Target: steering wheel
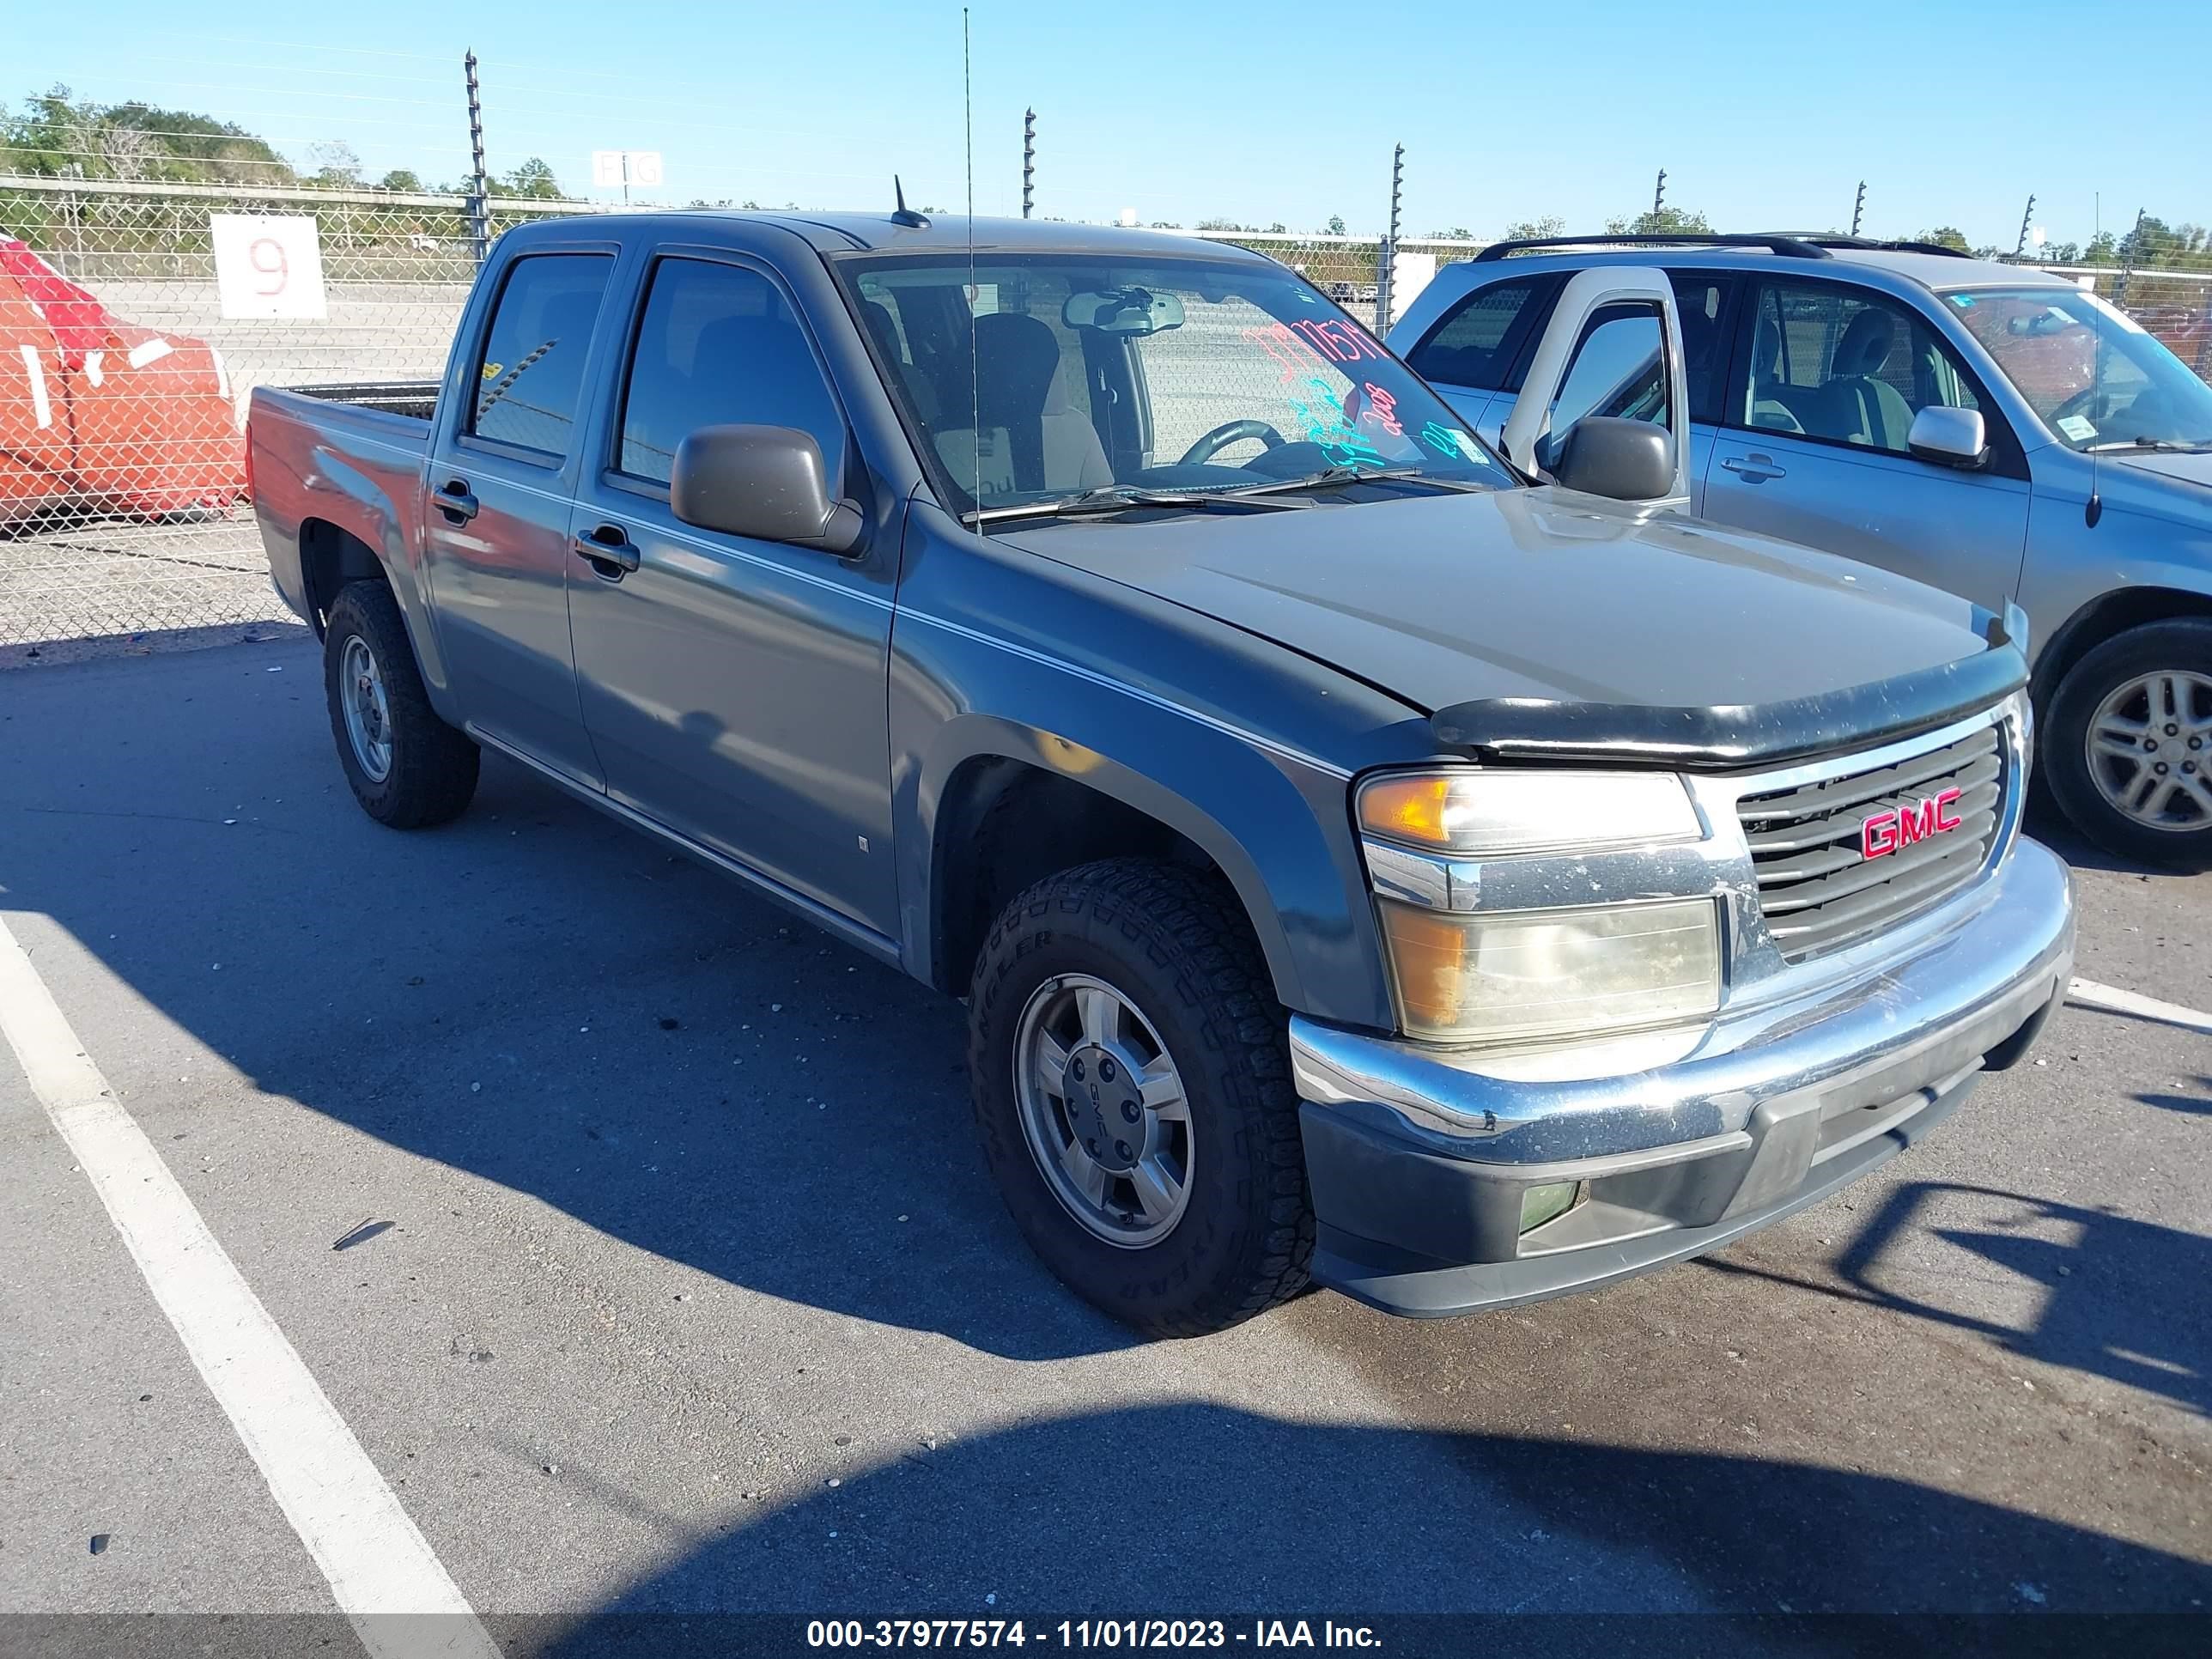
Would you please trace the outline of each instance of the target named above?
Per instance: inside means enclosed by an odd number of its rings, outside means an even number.
[[[1178,465],[1192,465],[1206,461],[1231,444],[1248,438],[1259,440],[1269,451],[1280,447],[1286,441],[1278,430],[1265,422],[1251,419],[1240,419],[1223,423],[1200,437],[1181,458]]]

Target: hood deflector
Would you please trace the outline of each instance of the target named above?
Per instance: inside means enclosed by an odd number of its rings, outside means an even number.
[[[1817,696],[1766,703],[1673,708],[1510,697],[1474,700],[1437,709],[1431,717],[1431,728],[1441,747],[1481,758],[1512,762],[1551,761],[1705,770],[1784,763],[1867,747],[1937,727],[1987,709],[2027,683],[2026,617],[2017,605],[2008,605],[2003,617],[1981,611],[1986,648],[1977,655],[1909,675]]]

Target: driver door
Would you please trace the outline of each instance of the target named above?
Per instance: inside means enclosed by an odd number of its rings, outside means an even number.
[[[1683,351],[1674,293],[1663,271],[1649,266],[1599,266],[1575,274],[1562,289],[1502,429],[1499,449],[1522,474],[1542,483],[1553,482],[1550,464],[1568,429],[1586,415],[1646,420],[1665,428],[1673,438],[1674,479],[1668,494],[1643,505],[1689,507],[1686,442],[1689,418]]]

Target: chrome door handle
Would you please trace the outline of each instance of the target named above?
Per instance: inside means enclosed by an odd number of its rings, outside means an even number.
[[[1761,453],[1755,453],[1741,458],[1728,457],[1720,463],[1724,469],[1736,474],[1747,482],[1754,483],[1786,477],[1786,470],[1774,465],[1771,457]]]
[[[596,527],[588,537],[576,538],[572,545],[576,555],[592,566],[598,575],[609,581],[619,581],[626,574],[640,569],[641,561],[639,551],[619,525],[603,524]]]

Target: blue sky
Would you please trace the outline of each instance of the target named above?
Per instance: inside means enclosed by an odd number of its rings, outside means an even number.
[[[1464,225],[1480,235],[1547,212],[1581,229],[1647,204],[1656,168],[1668,168],[1669,203],[1703,210],[1721,228],[1824,227],[1847,222],[1855,185],[1868,180],[1869,232],[1903,235],[1945,222],[2008,248],[2030,191],[2053,240],[2085,240],[2096,216],[2122,230],[2140,205],[2172,221],[2212,222],[2212,113],[2202,78],[2212,56],[2212,5],[2148,3],[2100,17],[2079,3],[1766,5],[1198,5],[1026,3],[973,7],[976,207],[983,213],[1017,210],[1022,109],[1039,112],[1039,212],[1102,220],[1132,206],[1145,221],[1218,217],[1310,230],[1338,214],[1357,232],[1383,222],[1392,143],[1407,146],[1405,226],[1410,234]],[[349,143],[372,176],[399,166],[439,179],[466,170],[459,52],[472,45],[481,58],[493,167],[539,154],[572,191],[586,185],[592,149],[661,149],[672,195],[830,207],[885,203],[896,167],[914,201],[954,206],[963,198],[959,5],[847,0],[832,4],[374,3],[318,9],[238,3],[187,31],[184,7],[111,0],[100,5],[23,7],[7,27],[10,99],[59,81],[102,100],[136,95],[240,121],[297,158],[317,139]]]

